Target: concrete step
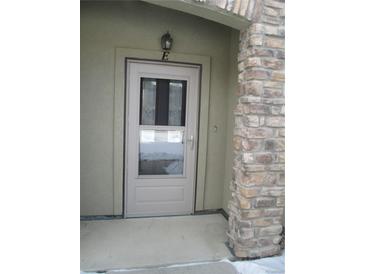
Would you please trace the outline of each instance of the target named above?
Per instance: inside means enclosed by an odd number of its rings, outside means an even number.
[[[123,271],[121,272],[120,270],[108,271],[107,274],[238,274],[238,273],[233,265],[227,262],[215,262],[211,263],[197,264],[187,265],[175,266],[156,268],[141,269],[137,270]]]

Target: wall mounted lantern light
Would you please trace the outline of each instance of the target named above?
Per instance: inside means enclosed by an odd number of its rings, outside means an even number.
[[[169,32],[166,32],[161,38],[161,47],[163,51],[162,61],[167,61],[168,59],[168,55],[172,47],[173,40]]]

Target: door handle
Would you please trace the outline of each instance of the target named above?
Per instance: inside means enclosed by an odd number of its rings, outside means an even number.
[[[194,145],[194,136],[192,135],[191,134],[189,138],[187,138],[187,142],[190,143],[190,147],[193,151]]]

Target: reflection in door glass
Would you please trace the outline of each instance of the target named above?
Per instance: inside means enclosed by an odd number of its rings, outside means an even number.
[[[147,130],[141,129],[140,132],[139,157],[139,175],[182,175],[183,173],[184,154],[183,135],[183,130]]]

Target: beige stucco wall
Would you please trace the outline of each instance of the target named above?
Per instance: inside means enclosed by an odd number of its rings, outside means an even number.
[[[211,79],[209,125],[206,177],[204,207],[208,209],[223,208],[223,200],[227,200],[227,174],[231,174],[231,167],[226,162],[227,141],[231,145],[231,127],[227,114],[231,110],[226,106],[232,104],[232,97],[235,91],[230,81],[229,76],[233,66],[232,60],[236,60],[237,53],[231,50],[231,29],[222,25],[197,17],[140,2],[127,2],[81,2],[81,138],[81,215],[108,215],[113,214],[113,120],[115,56],[115,49],[119,47],[160,50],[159,38],[168,29],[173,36],[174,40],[174,51],[181,53],[207,55],[211,56]],[[212,131],[215,124],[218,128],[217,132]]]
[[[225,174],[223,186],[222,208],[228,213],[228,202],[231,198],[232,193],[229,187],[232,177],[233,153],[233,148],[232,144],[234,124],[233,110],[236,106],[238,86],[238,76],[237,57],[237,53],[239,49],[239,33],[233,30],[232,29],[231,35],[229,67],[227,101],[227,117],[226,124],[227,122],[226,131],[226,156],[225,167]]]

